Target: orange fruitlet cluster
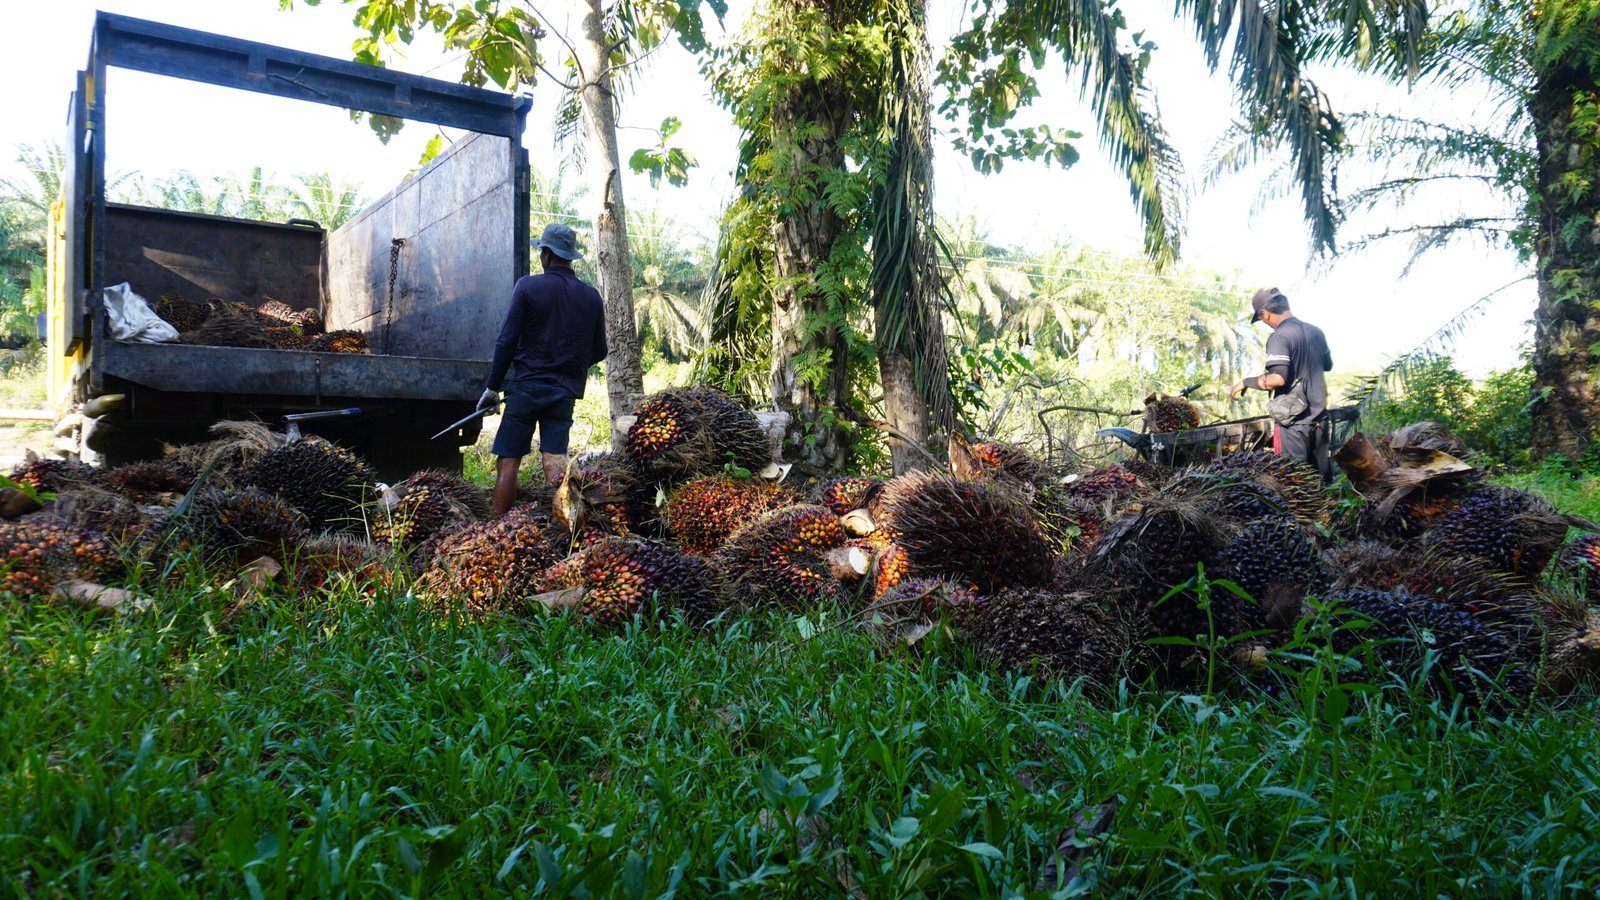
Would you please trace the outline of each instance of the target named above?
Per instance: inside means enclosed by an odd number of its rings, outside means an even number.
[[[320,335],[310,341],[306,348],[311,351],[355,354],[366,353],[368,349],[366,333],[350,330],[338,330]]]
[[[1026,451],[1012,444],[994,441],[986,441],[970,445],[969,450],[975,460],[987,469],[997,470],[1010,478],[1026,482],[1034,482],[1044,477],[1045,471],[1044,465]]]
[[[548,522],[533,506],[522,506],[493,521],[470,524],[440,537],[434,545],[430,564],[417,581],[420,591],[439,600],[458,599],[467,611],[476,614],[492,613],[538,590],[544,573],[560,557],[547,536]]]
[[[667,521],[672,537],[686,552],[697,555],[709,555],[721,547],[735,531],[762,514],[792,502],[793,497],[785,488],[765,482],[716,476],[695,479],[672,493],[667,508]]]
[[[100,470],[80,463],[55,459],[41,458],[28,461],[14,469],[10,476],[12,480],[41,492],[57,492],[76,484],[98,484],[101,478]]]
[[[38,600],[47,596],[58,581],[75,578],[96,581],[102,580],[114,571],[116,560],[109,546],[94,533],[68,525],[41,521],[19,522],[2,521],[0,525],[0,592],[22,601]]]
[[[831,596],[839,586],[824,558],[825,552],[844,545],[845,537],[837,516],[823,506],[798,505],[779,510],[764,517],[734,535],[717,555],[718,566],[761,598],[792,606]]]
[[[683,438],[682,410],[675,395],[666,394],[647,399],[637,408],[637,419],[627,434],[627,450],[630,456],[641,461],[649,461]]]
[[[682,608],[696,621],[708,620],[718,609],[711,571],[704,562],[662,542],[630,538],[611,537],[602,540],[577,555],[553,566],[546,576],[545,590],[582,586],[586,592],[577,610],[593,625],[604,628],[620,627],[632,620],[652,597],[664,607]]]
[[[884,483],[876,479],[851,476],[845,476],[825,482],[818,491],[819,502],[841,517],[849,512],[866,507],[881,489]]]

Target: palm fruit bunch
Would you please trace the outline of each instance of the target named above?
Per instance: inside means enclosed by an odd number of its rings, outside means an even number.
[[[1146,488],[1139,477],[1122,465],[1112,464],[1094,470],[1070,481],[1065,486],[1065,490],[1071,495],[1092,504],[1106,506],[1114,508],[1146,492]]]
[[[1329,575],[1328,593],[1340,593],[1355,589],[1390,591],[1402,585],[1408,573],[1417,568],[1421,560],[1415,553],[1395,548],[1379,541],[1353,541],[1331,545],[1323,552],[1323,569]]]
[[[1542,619],[1545,626],[1542,673],[1546,685],[1559,692],[1568,692],[1580,685],[1600,680],[1600,609],[1596,609],[1585,595],[1580,585],[1546,586],[1540,593],[1547,605]]]
[[[1288,515],[1290,511],[1286,500],[1270,488],[1237,472],[1218,472],[1201,469],[1184,471],[1167,483],[1161,490],[1164,495],[1189,497],[1206,502],[1220,514],[1241,522],[1262,518]]]
[[[1215,559],[1228,542],[1227,524],[1207,504],[1180,497],[1157,495],[1142,502],[1110,525],[1097,546],[1092,564],[1094,576],[1104,578],[1135,612],[1147,618],[1153,635],[1163,637],[1196,638],[1233,620],[1228,616],[1208,617],[1193,593],[1186,590],[1168,597],[1169,592],[1196,577],[1199,564]],[[1230,592],[1212,591],[1213,601],[1232,596]]]
[[[545,572],[561,558],[550,536],[551,522],[535,506],[517,506],[502,517],[489,521],[472,523],[435,537],[427,546],[429,564],[417,580],[418,594],[442,603],[458,601],[465,612],[482,616],[512,607],[540,589]]]
[[[1016,445],[998,441],[968,442],[964,435],[958,432],[951,434],[948,451],[950,470],[960,480],[999,479],[1025,484],[1041,483],[1048,478],[1047,467],[1026,450]]]
[[[211,305],[205,301],[189,299],[175,292],[164,293],[155,303],[155,313],[180,333],[194,331],[214,314]]]
[[[366,333],[354,330],[342,329],[317,335],[308,342],[304,349],[315,352],[322,352],[360,354],[368,352],[368,341]]]
[[[1146,431],[1153,433],[1167,433],[1198,428],[1200,423],[1199,409],[1185,397],[1153,394],[1146,398],[1144,418]]]
[[[1396,498],[1394,503],[1363,503],[1356,513],[1356,533],[1361,536],[1403,543],[1419,538],[1447,515],[1459,509],[1463,494],[1458,486],[1451,484],[1425,486]]]
[[[177,340],[182,344],[260,349],[274,349],[273,344],[267,332],[267,327],[254,318],[235,314],[220,314],[212,316],[192,330],[181,332]]]
[[[297,310],[280,301],[268,299],[253,311],[255,315],[270,326],[286,327],[298,334],[310,335],[319,332],[322,327],[322,318],[319,311],[313,309]]]
[[[1210,574],[1233,581],[1255,601],[1250,603],[1231,595],[1225,599],[1214,591],[1213,600],[1222,600],[1219,611],[1239,618],[1221,626],[1224,633],[1235,634],[1267,628],[1278,630],[1291,629],[1300,616],[1302,604],[1308,595],[1322,592],[1326,579],[1314,534],[1291,518],[1281,515],[1255,520],[1244,524],[1222,549]]]
[[[202,489],[195,495],[192,506],[183,514],[169,517],[150,530],[149,539],[164,552],[200,550],[211,556],[242,563],[266,555],[282,560],[292,555],[305,538],[304,518],[299,511],[277,496],[257,488]]]
[[[26,520],[68,525],[99,534],[116,549],[123,549],[134,543],[153,520],[131,500],[122,494],[94,486],[84,486],[61,491],[41,511],[28,516]]]
[[[646,397],[635,410],[636,419],[626,435],[627,456],[650,478],[675,482],[720,471],[729,464],[757,473],[770,464],[771,446],[756,417],[719,390],[701,389],[668,389]]]
[[[722,612],[714,573],[704,559],[686,554],[668,543],[638,538],[607,537],[551,568],[545,578],[545,590],[581,587],[584,591],[576,610],[596,627],[609,628],[623,627],[653,602],[661,612],[680,608],[691,621],[701,625]]]
[[[1141,482],[1150,487],[1158,487],[1165,484],[1175,476],[1176,472],[1170,467],[1135,455],[1120,464],[1122,468],[1136,476]]]
[[[1266,451],[1247,451],[1220,456],[1190,471],[1213,473],[1230,473],[1240,475],[1271,491],[1285,502],[1290,514],[1308,524],[1326,523],[1333,511],[1334,502],[1325,489],[1319,473],[1306,463]]]
[[[274,349],[285,350],[303,350],[308,348],[312,339],[305,336],[295,329],[287,326],[266,326],[265,331],[267,339]]]
[[[795,505],[769,513],[735,533],[712,559],[713,568],[722,574],[736,595],[747,601],[772,602],[791,608],[800,608],[833,598],[839,593],[840,585],[826,559],[827,551],[844,546],[845,536],[838,517],[825,507],[813,505]]]
[[[869,537],[868,544],[877,547],[871,574],[873,581],[873,596],[883,596],[900,584],[910,575],[911,565],[905,550],[897,544],[891,542],[880,545],[873,544]]]
[[[1088,552],[1099,538],[1104,522],[1105,508],[1073,495],[1065,486],[1046,483],[1034,489],[1029,503],[1054,552],[1059,554]]]
[[[485,492],[458,474],[439,470],[424,470],[414,474],[383,492],[372,518],[371,531],[373,540],[400,550],[413,550],[444,529],[457,525],[487,518],[493,509]]]
[[[99,582],[113,574],[118,560],[107,544],[95,533],[63,523],[40,521],[16,522],[0,521],[0,594],[9,594],[15,601],[28,602],[47,598],[58,582],[75,579]]]
[[[97,485],[101,482],[102,474],[97,468],[77,462],[43,457],[32,457],[11,471],[10,479],[38,493],[54,493],[79,487]]]
[[[388,545],[345,534],[333,534],[314,537],[304,542],[291,565],[286,567],[293,578],[296,589],[305,590],[325,587],[339,579],[349,579],[368,595],[375,593],[378,586],[391,584],[394,576],[393,555]]]
[[[1492,570],[1531,578],[1539,576],[1561,547],[1567,531],[1567,520],[1561,516],[1543,499],[1529,492],[1503,487],[1490,487],[1475,490],[1461,499],[1457,509],[1444,515],[1425,537],[1426,546],[1437,552],[1456,557],[1481,560]]]
[[[668,499],[665,516],[670,537],[687,553],[704,556],[714,553],[740,528],[769,512],[798,502],[796,495],[782,486],[765,481],[725,476],[707,476],[690,481],[672,492]]]
[[[591,543],[602,536],[631,534],[650,516],[637,474],[626,459],[616,454],[607,452],[575,460],[551,494],[552,514],[557,524],[577,543]]]
[[[975,584],[980,593],[989,594],[1010,586],[1042,586],[1051,582],[1055,556],[1035,514],[1017,494],[996,483],[980,481],[962,481],[947,475],[914,471],[893,479],[885,487],[881,502],[893,530],[893,541],[905,551],[910,573],[920,576],[941,576]]]
[[[1068,680],[1086,678],[1100,685],[1114,685],[1136,643],[1135,630],[1119,611],[1101,603],[1099,598],[1089,592],[1066,592],[1048,588],[1012,587],[993,595],[967,615],[962,631],[968,635],[979,661],[997,670]]]
[[[147,505],[159,503],[165,498],[186,493],[194,484],[196,472],[182,461],[163,459],[128,464],[108,470],[103,477],[105,486],[137,503]]]
[[[1344,654],[1359,655],[1360,646],[1370,641],[1375,658],[1389,670],[1407,678],[1421,670],[1425,654],[1433,654],[1436,676],[1425,687],[1432,696],[1459,695],[1475,706],[1493,697],[1485,678],[1498,679],[1500,687],[1513,697],[1526,697],[1534,687],[1533,671],[1519,660],[1512,642],[1501,632],[1464,611],[1431,599],[1418,597],[1403,589],[1395,591],[1352,590],[1336,596],[1323,616],[1332,629],[1334,648]]]
[[[209,432],[217,437],[209,441],[195,444],[164,447],[165,459],[182,465],[197,472],[209,471],[206,483],[209,487],[232,486],[238,483],[240,475],[261,456],[272,450],[286,446],[287,436],[259,422],[224,420],[211,425]]]
[[[1600,569],[1600,534],[1585,534],[1576,538],[1566,545],[1557,558],[1555,569],[1570,578],[1586,598],[1600,593],[1600,576],[1595,575]]]
[[[878,479],[855,476],[845,476],[822,482],[815,491],[814,502],[826,507],[838,515],[842,516],[854,510],[866,508],[874,501],[881,492],[884,482]]]
[[[969,587],[944,579],[920,578],[902,582],[869,603],[866,611],[869,623],[880,637],[896,644],[914,643],[936,626],[943,625],[956,634],[983,606],[983,599]]]
[[[276,494],[305,514],[312,530],[359,532],[364,530],[363,510],[372,494],[376,477],[371,468],[354,453],[327,442],[318,440],[300,440],[262,454],[239,476],[242,483]]]

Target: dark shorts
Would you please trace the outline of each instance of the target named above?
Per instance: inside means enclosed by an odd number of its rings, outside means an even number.
[[[561,455],[567,452],[574,408],[576,398],[565,387],[551,382],[529,380],[506,382],[503,415],[491,451],[498,457],[524,457],[531,451],[534,428],[538,428],[541,453]]]

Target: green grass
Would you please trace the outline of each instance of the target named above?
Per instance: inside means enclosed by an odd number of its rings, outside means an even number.
[[[887,656],[850,628],[805,638],[800,623],[777,613],[697,632],[679,623],[595,636],[565,619],[448,621],[402,597],[329,594],[314,602],[270,598],[229,619],[227,593],[196,584],[160,591],[147,614],[110,620],[59,608],[0,608],[0,893],[315,897],[335,894],[621,896],[744,894],[752,896],[997,896],[1034,891],[1066,825],[1107,800],[1119,803],[1108,832],[1091,842],[1073,892],[1138,894],[1547,896],[1600,887],[1600,843],[1595,840],[1600,754],[1593,701],[1526,710],[1505,721],[1461,717],[1402,692],[1332,684],[1334,668],[1310,667],[1277,698],[1239,688],[1217,699],[1131,687],[1109,697],[978,672],[959,652]]]
[[[1562,458],[1552,457],[1536,468],[1495,479],[1500,483],[1542,494],[1561,511],[1600,523],[1600,475],[1585,468],[1576,468]]]

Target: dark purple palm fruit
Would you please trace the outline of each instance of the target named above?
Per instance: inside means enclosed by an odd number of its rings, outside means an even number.
[[[880,501],[894,530],[893,542],[904,551],[911,576],[942,577],[976,585],[980,593],[989,594],[1009,586],[1045,586],[1051,582],[1056,556],[1035,514],[1022,497],[1002,485],[983,481],[962,481],[946,475],[914,471],[887,483]]]
[[[1478,488],[1460,499],[1459,508],[1446,514],[1424,537],[1424,545],[1434,552],[1456,557],[1479,560],[1494,571],[1531,578],[1539,576],[1562,546],[1569,523],[1547,502],[1530,492],[1504,487]]]
[[[967,635],[980,662],[999,671],[1047,677],[1067,681],[1083,678],[1103,687],[1115,684],[1131,654],[1136,652],[1139,637],[1121,610],[1104,602],[1103,598],[1087,592],[1064,592],[1049,588],[1013,587],[999,592],[964,616],[963,634]]]

